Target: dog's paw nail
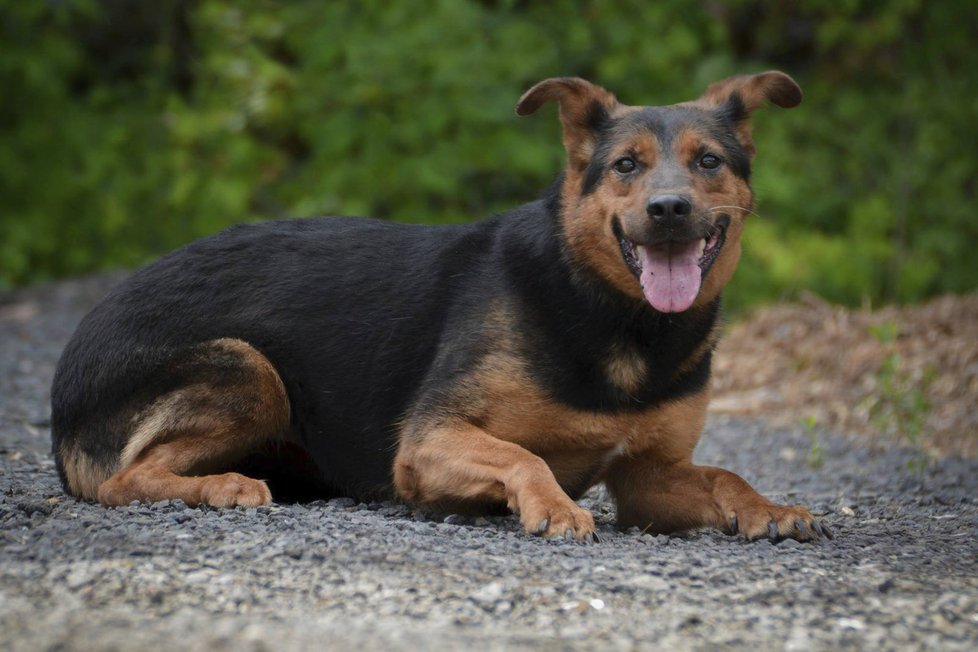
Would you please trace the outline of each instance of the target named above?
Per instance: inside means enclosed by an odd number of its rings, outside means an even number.
[[[549,521],[550,521],[549,517],[545,517],[539,522],[534,531],[535,534],[541,534],[545,533],[549,525]]]
[[[731,517],[730,521],[729,530],[731,535],[736,535],[738,532],[738,520],[736,514]]]
[[[834,535],[827,525],[826,526],[823,522],[820,526],[822,532],[826,538],[830,540],[834,539]]]
[[[571,528],[567,528],[564,532],[563,536],[565,540],[566,540],[570,541],[574,539],[574,532]]]
[[[804,521],[800,520],[795,520],[794,524],[803,539],[810,538],[809,529]]]
[[[778,539],[778,524],[773,520],[768,523],[768,534],[769,538],[774,539]]]

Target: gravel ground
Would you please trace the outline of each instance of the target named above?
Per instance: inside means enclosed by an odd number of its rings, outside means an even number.
[[[760,423],[712,417],[698,452],[698,462],[722,465],[742,474],[769,497],[809,505],[836,532],[836,540],[815,544],[748,542],[708,531],[684,537],[647,536],[613,529],[613,507],[599,490],[581,501],[597,515],[602,543],[591,546],[522,535],[515,517],[430,519],[396,503],[358,504],[349,499],[235,510],[193,509],[176,502],[108,509],[67,498],[60,490],[50,455],[47,392],[58,354],[78,319],[117,277],[98,277],[0,296],[0,649],[25,650],[163,649],[244,650],[327,648],[453,650],[469,644],[477,649],[703,649],[721,645],[734,649],[977,649],[978,639],[978,461],[945,458],[917,474],[906,470],[913,451],[867,449],[848,437],[820,433],[824,464],[815,470],[805,463],[811,444],[806,433],[771,429]]]

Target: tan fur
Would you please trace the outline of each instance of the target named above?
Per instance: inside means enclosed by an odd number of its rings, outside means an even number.
[[[505,353],[489,357],[466,386],[470,391],[478,387],[479,404],[478,425],[454,417],[424,434],[404,437],[395,465],[395,484],[404,498],[422,504],[484,504],[502,501],[519,513],[526,529],[536,531],[538,519],[549,518],[552,525],[541,533],[558,536],[570,528],[580,539],[592,531],[560,486],[588,487],[604,479],[618,502],[618,519],[621,526],[635,525],[658,532],[673,532],[707,525],[729,530],[736,516],[738,531],[751,538],[767,534],[770,522],[774,520],[779,535],[813,539],[815,530],[798,533],[796,522],[813,523],[812,515],[802,508],[774,505],[758,494],[739,476],[721,469],[693,466],[690,460],[704,424],[709,390],[635,413],[597,414],[568,408],[552,400],[530,381],[522,361]]]
[[[74,446],[60,452],[70,493],[75,496],[89,500],[95,500],[99,485],[103,482],[113,473],[115,469],[107,469],[95,464],[93,460],[83,451]]]
[[[626,394],[631,395],[638,392],[648,373],[648,367],[645,361],[636,351],[628,350],[618,345],[612,345],[604,362],[607,376],[610,382]]]
[[[591,270],[628,296],[638,300],[644,300],[640,285],[622,261],[622,255],[612,228],[612,216],[616,214],[614,209],[619,206],[624,207],[627,202],[615,195],[604,186],[582,199],[573,184],[581,183],[569,174],[565,182],[564,205],[568,207],[561,217],[561,224],[568,251],[577,268]]]
[[[192,416],[188,419],[179,413],[180,407],[188,403],[194,394],[203,394],[207,392],[206,387],[195,386],[189,388],[175,391],[158,399],[147,409],[133,416],[131,421],[136,424],[120,456],[118,468],[124,468],[130,465],[138,455],[158,437],[179,430],[201,430],[197,424],[186,422],[196,417]]]
[[[500,338],[498,351],[486,357],[477,369],[459,386],[458,395],[469,418],[421,416],[405,420],[394,474],[395,486],[403,498],[421,504],[504,502],[519,513],[530,531],[550,512],[561,514],[544,533],[556,536],[571,528],[580,539],[592,531],[561,487],[573,487],[582,491],[600,481],[616,460],[646,450],[657,449],[664,459],[681,459],[690,456],[705,415],[706,398],[698,396],[634,413],[594,413],[570,408],[555,401],[531,380],[525,361],[516,354],[519,345],[513,340]],[[681,437],[661,424],[680,419],[691,427]],[[505,311],[496,310],[497,321]]]
[[[182,387],[159,399],[132,419],[134,428],[120,458],[120,470],[97,489],[98,501],[111,505],[127,504],[133,500],[155,500],[178,498],[189,504],[205,503],[217,506],[264,504],[272,499],[264,483],[236,474],[208,475],[224,469],[262,445],[282,436],[288,425],[290,409],[284,385],[271,363],[250,345],[239,340],[221,339],[212,342],[202,355],[234,353],[241,356],[242,383],[219,389],[203,384]]]
[[[698,296],[694,304],[694,308],[707,305],[719,296],[726,284],[732,277],[739,261],[741,253],[741,245],[739,239],[743,229],[743,217],[736,217],[732,210],[731,215],[731,221],[726,234],[726,242],[711,270],[704,280]]]
[[[401,446],[394,467],[394,481],[403,497],[416,503],[432,505],[454,505],[503,503],[519,515],[526,530],[552,536],[563,535],[569,531],[573,537],[584,538],[594,533],[594,522],[591,514],[577,506],[559,487],[551,470],[543,460],[518,445],[493,437],[480,428],[461,421],[450,421],[429,432],[415,444]]]

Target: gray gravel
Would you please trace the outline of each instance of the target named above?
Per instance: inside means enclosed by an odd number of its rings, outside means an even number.
[[[48,388],[58,354],[78,319],[117,277],[98,277],[0,296],[0,649],[26,650],[163,649],[213,650],[360,649],[596,649],[705,649],[721,645],[734,649],[909,649],[974,650],[978,644],[978,462],[951,459],[931,464],[922,474],[908,472],[909,450],[873,451],[843,437],[821,433],[825,464],[814,470],[804,463],[811,444],[804,432],[774,431],[759,423],[711,419],[697,460],[738,471],[769,497],[808,505],[835,530],[836,541],[815,544],[748,542],[707,531],[680,538],[615,531],[612,506],[598,490],[582,501],[597,517],[602,544],[591,546],[524,536],[515,517],[470,519],[455,515],[433,519],[394,503],[357,504],[348,499],[234,510],[194,509],[170,502],[107,509],[63,496],[49,455]]]

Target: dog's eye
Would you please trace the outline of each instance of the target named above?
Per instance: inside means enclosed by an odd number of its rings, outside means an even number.
[[[699,162],[699,166],[705,169],[715,169],[719,167],[722,161],[718,156],[711,154],[706,154],[700,158]]]
[[[624,157],[614,162],[613,167],[615,171],[621,174],[627,174],[635,170],[637,166],[634,160],[628,157]]]

